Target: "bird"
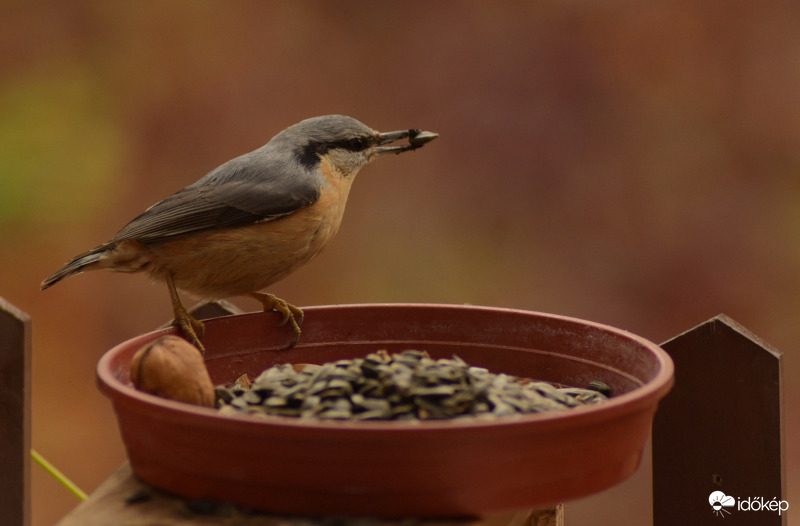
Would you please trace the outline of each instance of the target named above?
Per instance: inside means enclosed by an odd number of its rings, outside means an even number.
[[[190,314],[180,301],[178,289],[207,300],[216,300],[236,296],[249,296],[259,301],[265,310],[275,310],[284,316],[279,325],[290,324],[294,336],[287,349],[298,343],[301,333],[303,310],[263,290],[286,277],[319,254],[338,232],[351,186],[356,175],[363,167],[379,157],[415,150],[437,138],[438,134],[414,128],[380,133],[354,118],[343,115],[325,115],[304,120],[283,130],[259,148],[228,161],[211,171],[195,182],[148,208],[124,226],[112,239],[76,256],[41,283],[42,291],[70,276],[99,269],[130,273],[142,272],[167,285],[174,314],[173,324],[204,354],[201,338],[205,325]],[[408,144],[390,144],[402,139],[408,139]]]

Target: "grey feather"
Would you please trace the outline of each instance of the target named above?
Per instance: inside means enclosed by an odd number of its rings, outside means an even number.
[[[330,115],[305,120],[286,129],[271,139],[265,146],[229,161],[209,173],[195,183],[151,207],[124,227],[107,245],[127,239],[135,239],[144,243],[156,242],[172,236],[209,229],[241,226],[272,219],[291,213],[315,202],[320,196],[323,179],[317,168],[319,161],[318,155],[356,135],[368,137],[376,134],[373,130],[356,120],[346,116]],[[310,151],[315,162],[308,163]]]
[[[96,262],[101,258],[105,248],[99,247],[81,254],[74,258],[61,269],[57,272],[44,280],[41,284],[41,289],[43,290],[51,286],[65,278],[83,272],[84,267]]]
[[[127,239],[134,239],[146,243],[181,234],[214,228],[223,228],[245,225],[278,217],[312,204],[318,199],[322,182],[320,177],[269,155],[267,146],[249,153],[224,164],[193,184],[151,207],[124,227],[110,242],[114,243]]]
[[[149,208],[122,228],[113,239],[89,251],[75,257],[56,273],[46,279],[40,286],[44,289],[67,277],[82,272],[86,266],[98,262],[108,250],[113,250],[119,242],[132,239],[145,244],[159,242],[174,236],[211,229],[237,227],[274,219],[311,205],[319,199],[324,179],[318,168],[320,157],[333,148],[354,148],[349,141],[356,137],[364,139],[367,145],[378,143],[379,134],[354,118],[338,115],[330,115],[305,120],[282,131],[262,147],[231,160],[216,168],[194,183]]]

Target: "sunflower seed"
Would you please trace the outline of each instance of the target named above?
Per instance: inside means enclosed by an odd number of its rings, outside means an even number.
[[[443,419],[474,416],[502,416],[565,409],[584,404],[596,403],[606,399],[611,388],[599,381],[591,382],[588,389],[557,387],[552,384],[504,374],[495,374],[482,367],[471,366],[459,357],[432,359],[425,351],[409,350],[393,354],[381,350],[353,360],[339,360],[321,365],[309,364],[280,364],[265,370],[251,383],[245,374],[228,387],[220,386],[216,388],[218,406],[224,411],[309,418],[367,420]]]

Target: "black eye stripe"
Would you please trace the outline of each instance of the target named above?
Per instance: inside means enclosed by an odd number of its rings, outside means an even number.
[[[324,155],[332,149],[342,149],[354,152],[363,151],[379,141],[379,138],[370,136],[359,136],[325,143],[324,142],[310,141],[304,146],[295,151],[295,156],[300,163],[304,166],[313,168],[319,161],[319,156]]]

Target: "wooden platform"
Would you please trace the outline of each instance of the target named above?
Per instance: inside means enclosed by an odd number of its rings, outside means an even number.
[[[275,516],[243,510],[231,505],[202,501],[188,501],[154,488],[141,481],[133,474],[129,464],[125,463],[84,502],[60,521],[56,526],[106,526],[113,524],[136,526],[183,526],[206,525],[247,526],[443,526],[563,526],[563,506],[545,510],[513,512],[472,519],[435,521],[408,519],[393,521],[384,521],[372,518],[354,518],[326,517],[322,518]]]

